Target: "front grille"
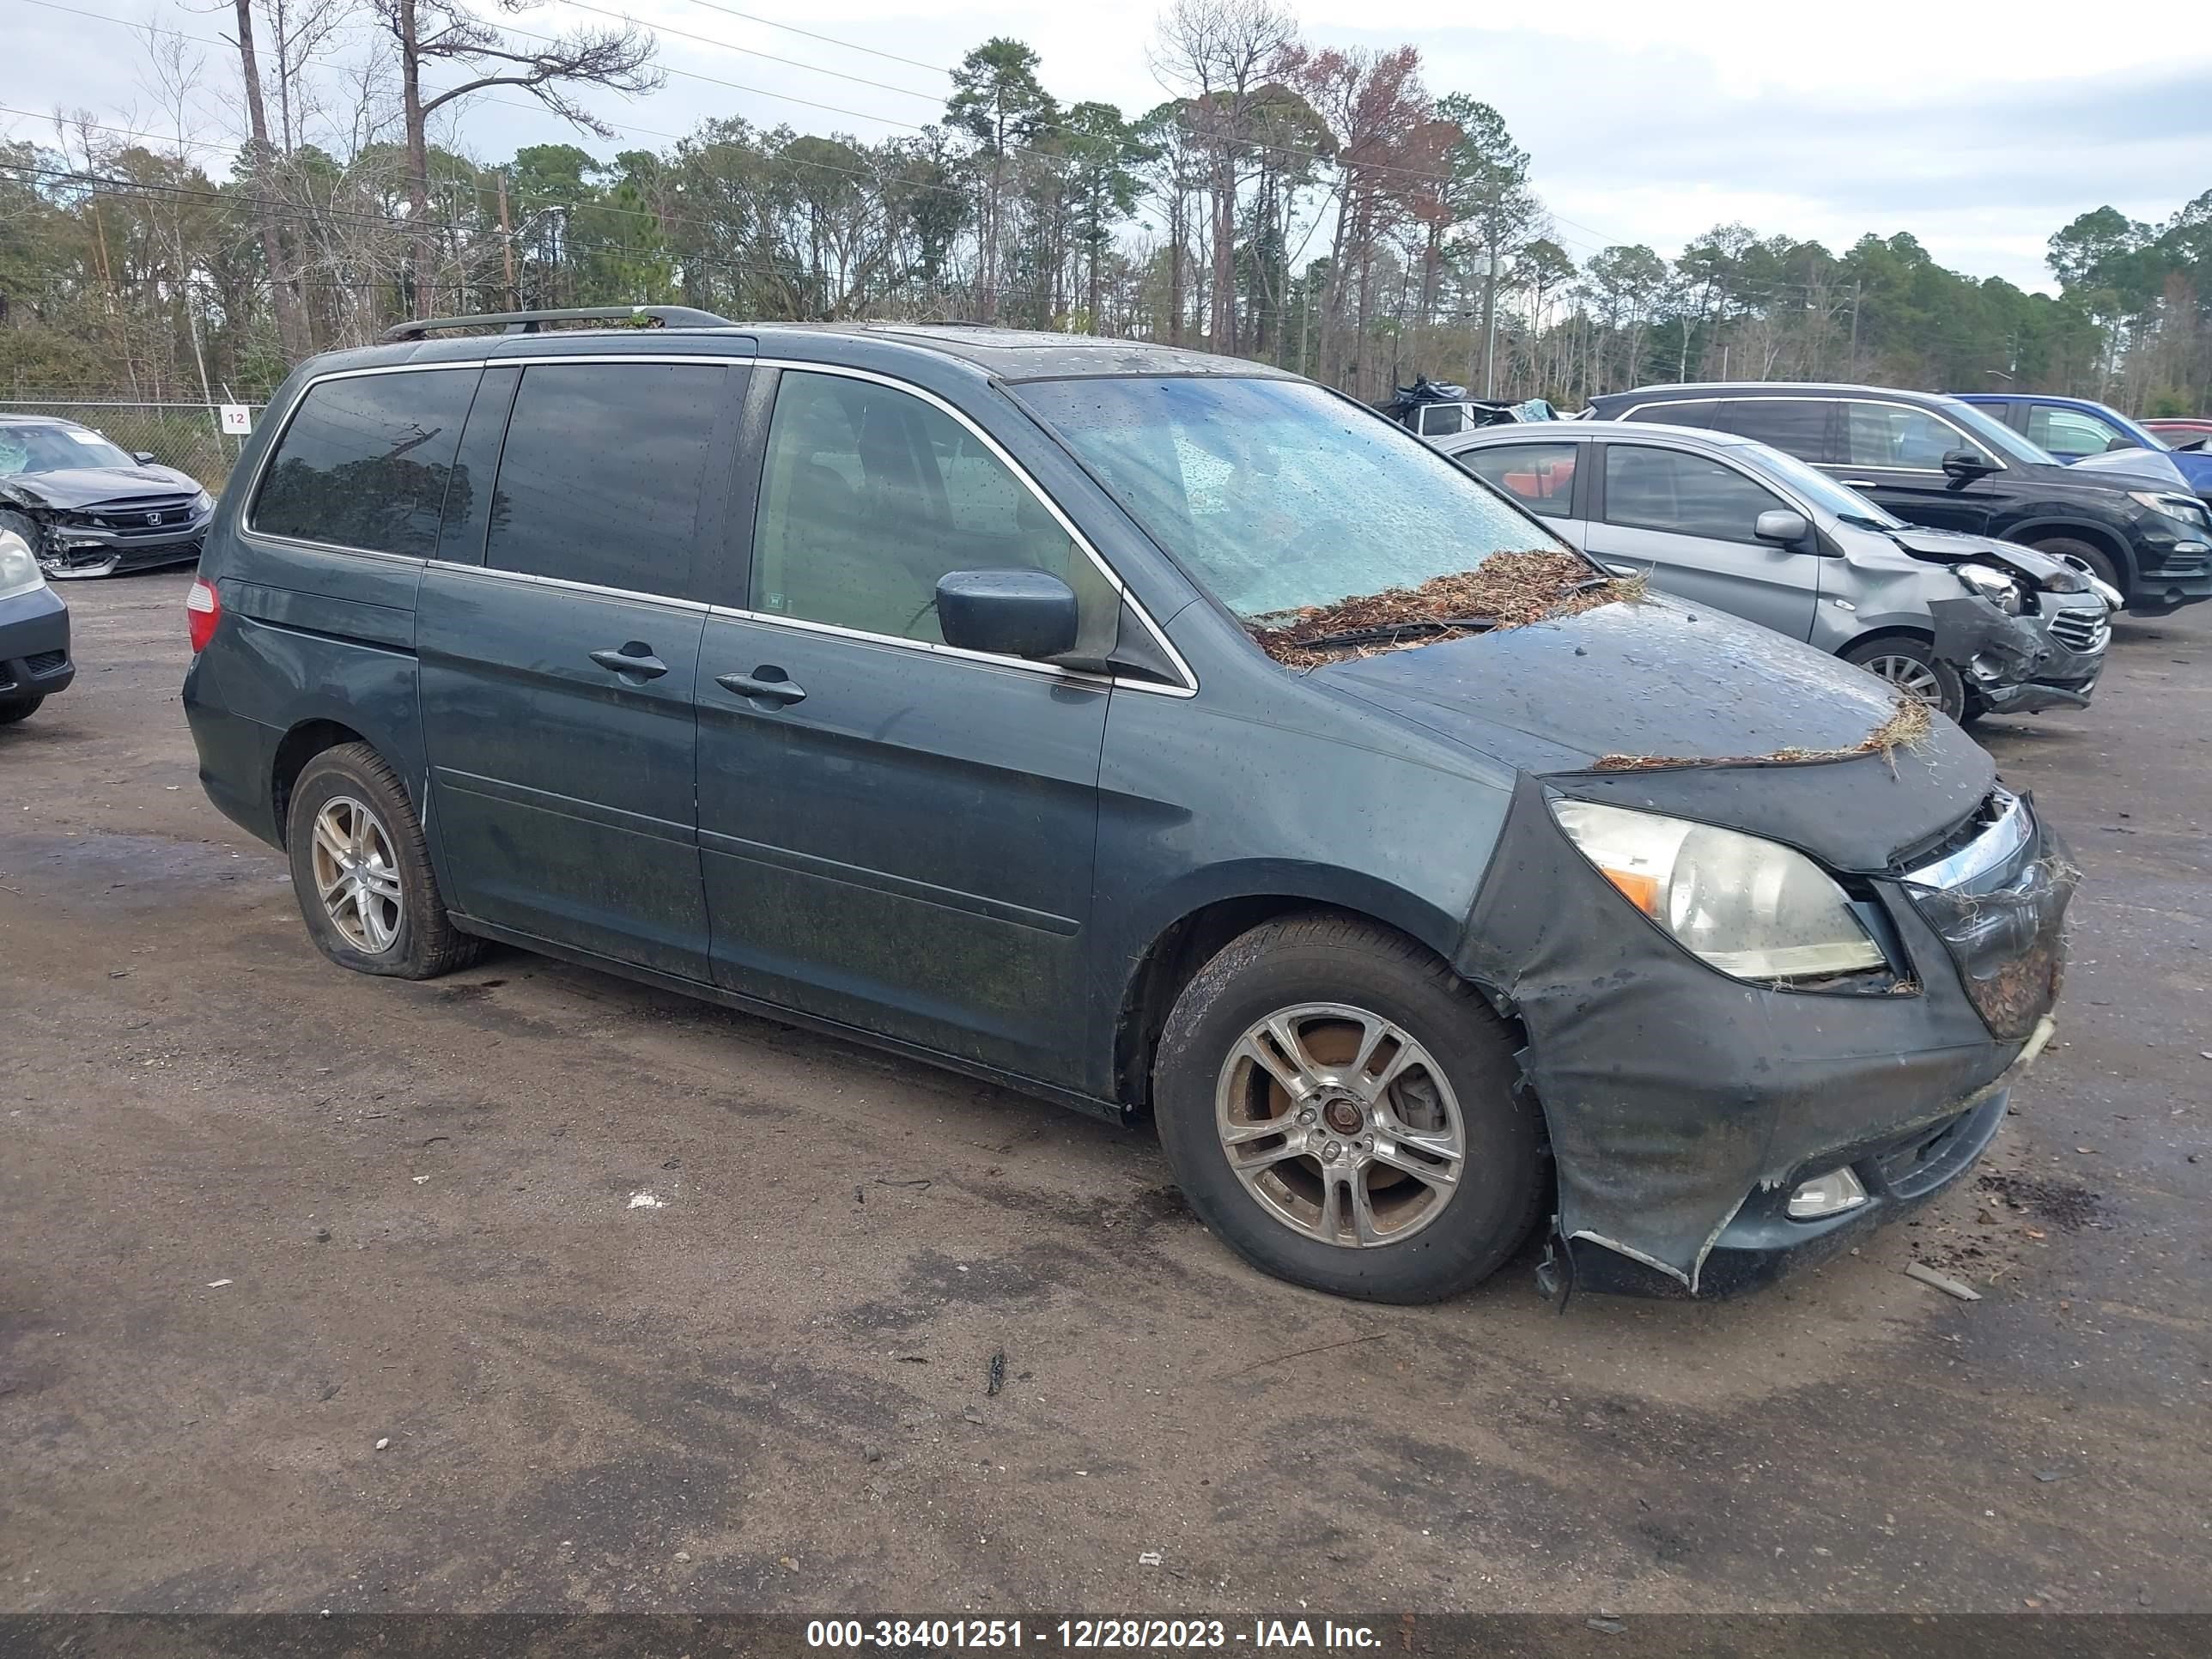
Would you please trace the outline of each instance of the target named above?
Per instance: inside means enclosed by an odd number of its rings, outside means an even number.
[[[34,678],[50,674],[62,668],[68,661],[66,650],[58,650],[33,654],[23,659],[27,672]]]
[[[191,524],[195,495],[182,494],[172,496],[150,497],[94,505],[76,515],[77,522],[125,538],[172,537]],[[149,524],[149,516],[158,516],[159,524]]]
[[[2108,642],[2111,632],[2108,615],[2084,609],[2058,611],[2053,615],[2049,629],[2053,637],[2072,652],[2085,653],[2102,650]]]
[[[2029,804],[2023,799],[1972,843],[1906,876],[1905,890],[1917,911],[1944,941],[1966,991],[1994,1036],[2008,1040],[2027,1037],[2057,1000],[2064,964],[2063,915],[2079,876],[2054,830],[2033,819]]]

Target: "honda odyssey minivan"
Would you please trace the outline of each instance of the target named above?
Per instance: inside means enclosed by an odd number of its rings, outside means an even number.
[[[1832,1250],[1959,1180],[1997,1131],[2011,1083],[2050,1036],[2073,872],[2057,836],[1954,725],[1805,645],[1616,579],[1415,436],[1339,394],[1263,366],[1130,342],[947,325],[743,326],[671,307],[619,316],[659,327],[557,328],[599,313],[533,313],[405,325],[388,344],[312,360],[280,392],[222,496],[188,609],[195,658],[183,692],[209,796],[287,856],[308,933],[331,961],[362,973],[422,979],[463,965],[489,939],[757,1011],[1124,1121],[1150,1116],[1193,1207],[1249,1262],[1308,1286],[1380,1300],[1434,1299],[1490,1275],[1544,1223],[1547,1286],[1720,1293]]]

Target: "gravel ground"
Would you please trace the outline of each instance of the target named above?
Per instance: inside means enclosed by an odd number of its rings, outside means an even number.
[[[2069,835],[2086,874],[2059,1042],[2026,1084],[1983,1177],[1843,1260],[1757,1297],[1715,1306],[1583,1298],[1556,1317],[1534,1295],[1528,1260],[1451,1304],[1406,1310],[1339,1303],[1255,1277],[1194,1223],[1150,1138],[793,1031],[513,951],[422,986],[349,976],[312,951],[277,855],[228,826],[202,798],[180,711],[185,573],[74,585],[78,684],[0,742],[0,1611],[383,1609],[1320,1611],[2212,1610],[2212,1481],[2207,979],[2212,935],[2212,610],[2123,627],[2094,710],[1996,726],[1986,741]],[[1903,1276],[1916,1255],[1979,1285],[1969,1305]]]

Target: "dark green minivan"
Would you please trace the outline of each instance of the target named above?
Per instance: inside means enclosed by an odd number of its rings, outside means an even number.
[[[1267,367],[1128,342],[948,325],[744,326],[672,309],[452,319],[303,365],[280,392],[222,497],[189,603],[196,655],[184,692],[206,790],[223,811],[287,853],[309,933],[333,962],[366,973],[428,977],[499,940],[857,1039],[1123,1121],[1150,1115],[1192,1205],[1247,1260],[1310,1286],[1383,1300],[1431,1299],[1490,1274],[1546,1220],[1547,1287],[1724,1292],[1831,1250],[1956,1182],[1996,1134],[2011,1081],[2050,1036],[2072,872],[2056,836],[1958,728],[1808,647],[1616,579],[1418,438],[1334,392]]]

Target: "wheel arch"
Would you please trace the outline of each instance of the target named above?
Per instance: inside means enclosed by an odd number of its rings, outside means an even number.
[[[2002,532],[2002,539],[2033,547],[2038,545],[2038,538],[2077,540],[2095,546],[2112,561],[2123,595],[2131,595],[2136,573],[2134,557],[2123,536],[2103,526],[2071,520],[2045,520],[2008,528]]]
[[[1113,1086],[1124,1111],[1140,1112],[1150,1105],[1152,1060],[1162,1028],[1179,994],[1205,963],[1234,939],[1267,922],[1293,915],[1322,912],[1355,919],[1400,933],[1449,965],[1463,929],[1463,921],[1409,893],[1352,872],[1312,872],[1309,879],[1286,881],[1277,869],[1273,880],[1229,884],[1201,895],[1191,892],[1133,931],[1139,941],[1120,988],[1113,1032]],[[1502,1012],[1504,1006],[1494,988],[1470,980]]]
[[[270,768],[270,799],[278,846],[285,845],[291,793],[301,773],[315,756],[349,743],[365,743],[374,749],[376,745],[355,728],[334,719],[319,717],[301,720],[288,729],[275,748]]]

